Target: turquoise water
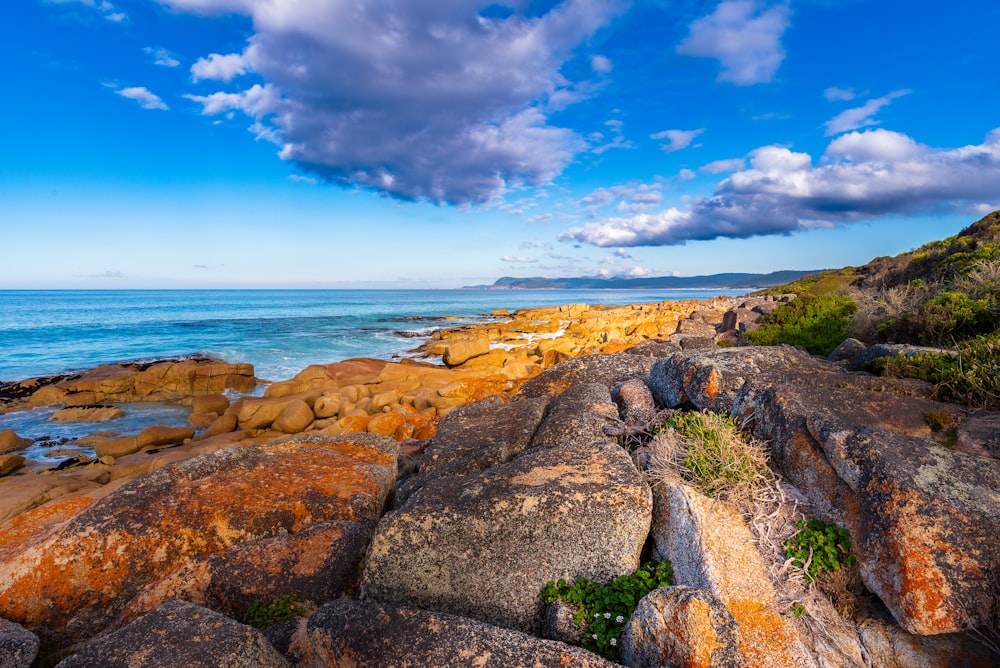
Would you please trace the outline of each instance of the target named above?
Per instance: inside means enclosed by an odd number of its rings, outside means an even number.
[[[313,363],[328,363],[354,357],[388,358],[405,354],[436,329],[478,320],[498,308],[512,309],[582,302],[593,304],[626,304],[678,299],[700,299],[742,291],[696,290],[623,291],[357,290],[205,291],[0,291],[0,380],[7,381],[82,370],[106,363],[199,354],[254,364],[257,376],[270,380],[286,379]],[[459,321],[442,321],[445,316],[458,316]]]
[[[671,299],[701,299],[743,291],[696,290],[602,291],[372,290],[284,291],[0,291],[0,382],[79,371],[108,363],[206,354],[233,362],[253,363],[257,377],[274,381],[290,378],[310,364],[324,364],[354,357],[392,358],[405,356],[437,329],[480,321],[495,310],[559,305],[569,303],[610,304],[646,303]],[[184,425],[189,411],[172,403],[121,404],[126,416],[103,423],[61,423],[48,421],[55,408],[43,408],[0,415],[0,430],[11,429],[38,442],[23,453],[43,466],[57,465],[67,457],[67,448],[92,456],[93,449],[76,445],[73,441],[92,432],[111,431],[119,435],[134,434],[150,424]]]

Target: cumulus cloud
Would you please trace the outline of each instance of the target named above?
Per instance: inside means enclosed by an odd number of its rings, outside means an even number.
[[[320,0],[275,3],[271,0],[162,0],[175,9],[207,13],[237,12],[251,16],[254,32],[240,58],[273,94],[255,109],[254,119],[272,127],[283,148],[280,155],[302,170],[329,182],[372,189],[400,198],[453,203],[479,203],[520,185],[539,186],[557,176],[587,144],[574,131],[550,124],[549,112],[592,94],[585,81],[569,81],[560,68],[588,38],[628,7],[627,0],[563,0],[540,15],[527,12],[528,2],[507,3],[510,12],[483,11],[492,5],[484,0],[441,0],[432,3],[376,0],[360,3]],[[205,101],[205,114],[229,107],[248,111],[236,101],[214,96],[235,94],[223,91],[191,98]]]
[[[666,130],[652,134],[649,137],[655,140],[661,140],[666,139],[667,143],[661,145],[661,150],[667,153],[678,151],[688,147],[693,142],[696,137],[705,132],[704,128],[693,130],[682,130],[676,129]]]
[[[594,72],[599,73],[607,73],[612,71],[613,66],[610,60],[606,57],[602,55],[595,55],[591,57],[591,67]]]
[[[716,174],[720,173],[738,171],[745,167],[745,160],[740,157],[735,159],[725,159],[717,160],[707,163],[698,170],[703,173]]]
[[[168,110],[168,106],[163,101],[160,97],[150,91],[145,87],[127,87],[114,91],[121,96],[136,101],[142,108],[152,110]]]
[[[212,53],[206,58],[199,58],[192,66],[190,70],[194,81],[207,80],[217,80],[229,82],[237,76],[245,74],[248,70],[248,64],[242,54],[231,54],[223,55]]]
[[[832,226],[889,215],[909,215],[938,211],[970,211],[982,203],[996,200],[996,184],[1000,182],[1000,127],[990,133],[982,144],[946,149],[928,147],[903,134],[880,129],[849,133],[833,139],[817,162],[809,155],[778,146],[764,146],[750,153],[750,167],[722,180],[713,196],[695,200],[688,209],[671,208],[654,213],[643,213],[628,217],[612,217],[568,230],[558,238],[563,241],[582,242],[605,247],[655,246],[681,244],[691,240],[706,240],[720,237],[741,238]]]
[[[685,168],[678,171],[677,178],[681,180],[691,180],[696,178],[697,174],[692,170]]]
[[[722,67],[717,80],[742,85],[749,85],[772,81],[785,55],[780,39],[789,25],[790,11],[787,3],[769,7],[756,0],[726,0],[718,5],[714,12],[693,22],[690,27],[689,34],[676,48],[677,54],[717,59]]]
[[[873,118],[877,112],[895,99],[909,94],[911,90],[899,90],[892,92],[885,96],[869,100],[862,106],[845,110],[824,124],[826,128],[825,136],[831,136],[868,126],[876,125],[880,122]]]
[[[177,67],[181,64],[172,53],[166,49],[161,47],[145,47],[144,52],[152,58],[155,65],[172,68]]]

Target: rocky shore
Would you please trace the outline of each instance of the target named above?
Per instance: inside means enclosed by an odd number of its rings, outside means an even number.
[[[290,380],[268,384],[262,396],[243,396],[259,382],[249,365],[199,359],[105,366],[75,375],[0,385],[0,411],[55,405],[68,410],[57,419],[95,421],[94,435],[62,446],[69,456],[56,468],[25,459],[30,443],[13,432],[0,432],[0,665],[259,666],[604,666],[612,662],[584,649],[572,604],[541,602],[540,593],[552,580],[608,582],[652,560],[672,563],[674,584],[645,596],[614,641],[614,658],[628,666],[996,666],[1000,553],[1000,414],[934,401],[925,382],[880,378],[858,370],[864,360],[901,351],[848,343],[826,360],[794,348],[746,346],[742,336],[790,295],[600,307],[582,304],[495,314],[488,324],[442,329],[401,363],[360,358],[307,368]],[[702,410],[729,414],[769,450],[768,485],[751,507],[734,506],[660,467],[660,436],[673,415]],[[854,558],[833,578],[807,579],[783,548],[809,517],[847,529]],[[103,433],[98,420],[114,414],[118,402],[171,399],[191,408],[187,427],[151,425],[136,434]],[[294,607],[288,619],[258,630],[243,623],[253,606],[280,600]]]

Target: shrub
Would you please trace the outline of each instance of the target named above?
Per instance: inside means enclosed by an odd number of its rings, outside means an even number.
[[[853,316],[857,307],[851,298],[840,295],[820,296],[803,296],[783,305],[761,320],[762,325],[746,334],[752,342],[759,345],[775,345],[783,343],[802,346],[812,354],[827,355],[852,334]]]
[[[257,600],[250,605],[243,617],[243,623],[260,629],[264,629],[274,624],[296,616],[300,613],[301,607],[291,593],[276,598],[269,603]]]
[[[850,536],[846,529],[839,528],[816,519],[798,521],[797,526],[801,529],[797,534],[785,542],[785,553],[795,567],[803,569],[806,580],[814,582],[818,574],[825,571],[835,571],[843,565],[854,564],[857,560],[851,552]]]
[[[741,511],[747,508],[751,497],[760,485],[771,480],[773,476],[768,465],[766,447],[762,442],[742,434],[734,417],[725,414],[706,412],[675,413],[661,428],[655,440],[649,474],[652,479],[675,476],[694,484],[708,496],[733,502]]]
[[[888,376],[917,378],[934,384],[934,396],[939,399],[973,406],[1000,409],[1000,331],[981,336],[960,343],[953,353],[927,353],[904,358],[887,358],[882,365],[884,374]]]
[[[665,560],[658,563],[649,562],[640,567],[635,573],[621,576],[603,585],[581,576],[571,585],[561,578],[558,582],[548,581],[540,595],[541,601],[546,604],[562,601],[576,607],[574,622],[584,628],[586,634],[582,647],[609,659],[616,660],[621,636],[625,626],[641,599],[653,590],[672,585],[673,575],[670,562]]]
[[[887,321],[881,328],[882,336],[886,339],[912,341],[923,344],[940,345],[962,340],[992,331],[995,325],[995,321],[991,302],[986,299],[974,299],[963,292],[947,291],[934,296],[899,318]]]

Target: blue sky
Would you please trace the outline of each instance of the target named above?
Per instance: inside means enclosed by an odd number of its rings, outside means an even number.
[[[0,27],[0,124],[5,133],[0,159],[1,288],[450,287],[491,282],[500,276],[681,275],[837,267],[895,254],[954,233],[1000,205],[1000,89],[995,44],[1000,5],[966,0],[943,3],[918,0],[724,0],[565,0],[500,2],[385,0],[18,0]]]

